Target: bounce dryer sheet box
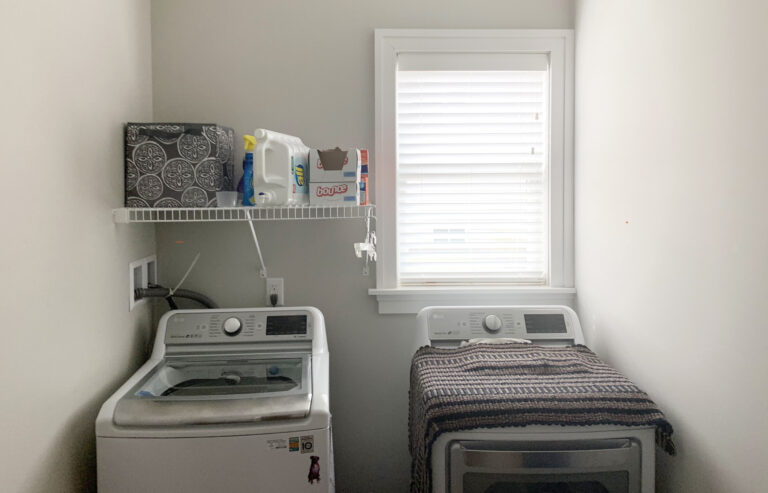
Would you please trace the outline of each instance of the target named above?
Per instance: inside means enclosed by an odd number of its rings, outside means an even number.
[[[318,183],[310,182],[310,204],[315,205],[321,204],[326,205],[336,204],[339,205],[359,205],[360,195],[360,191],[359,182],[353,182]]]
[[[214,124],[176,123],[128,123],[125,128],[125,206],[146,208],[177,207],[216,207],[216,191],[233,191],[234,161],[234,129]]]
[[[338,148],[327,150],[311,149],[309,157],[310,171],[310,182],[321,183],[356,182],[360,181],[361,166],[362,162],[360,149],[351,149],[345,150]]]

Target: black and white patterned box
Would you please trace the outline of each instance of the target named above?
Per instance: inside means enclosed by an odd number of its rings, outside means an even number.
[[[216,207],[215,191],[233,191],[234,155],[234,129],[213,124],[169,123],[127,123],[125,135],[125,207]]]

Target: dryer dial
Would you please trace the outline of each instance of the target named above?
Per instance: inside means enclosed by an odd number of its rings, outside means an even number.
[[[224,333],[228,336],[235,336],[241,331],[242,327],[242,322],[238,318],[234,317],[230,317],[225,320],[223,324],[223,329]]]
[[[489,332],[494,333],[498,332],[502,327],[502,321],[498,316],[494,315],[487,315],[483,320],[483,326],[485,330]]]

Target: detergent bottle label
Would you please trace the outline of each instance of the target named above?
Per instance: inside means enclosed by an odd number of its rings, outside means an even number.
[[[297,156],[291,156],[291,168],[293,179],[293,192],[297,194],[308,194],[309,192],[307,173],[307,163]]]

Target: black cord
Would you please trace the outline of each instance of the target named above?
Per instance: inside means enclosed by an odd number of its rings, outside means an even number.
[[[138,300],[143,298],[152,297],[162,298],[166,299],[172,309],[179,309],[173,298],[183,298],[195,301],[208,308],[214,309],[218,307],[214,301],[202,294],[194,291],[183,289],[178,289],[171,295],[170,290],[160,285],[154,284],[147,288],[139,288],[135,290],[135,298]]]

